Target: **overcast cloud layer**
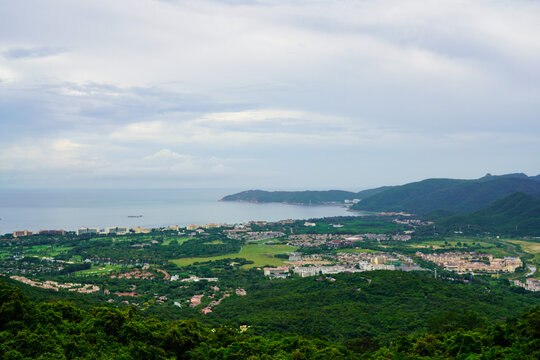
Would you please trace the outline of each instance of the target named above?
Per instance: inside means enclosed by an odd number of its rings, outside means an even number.
[[[443,1],[200,1],[110,0],[72,1],[0,0],[0,131],[3,137],[0,152],[0,187],[226,187],[280,189],[361,189],[382,185],[398,184],[430,177],[474,178],[490,173],[524,172],[532,176],[540,172],[540,3],[536,1]]]

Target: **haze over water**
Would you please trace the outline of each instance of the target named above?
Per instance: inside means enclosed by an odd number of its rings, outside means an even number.
[[[69,190],[0,190],[0,234],[27,229],[33,231],[44,229],[55,229],[74,230],[82,226],[102,228],[110,226],[145,227],[159,227],[171,225],[205,224],[210,222],[221,223],[238,223],[253,220],[274,221],[287,218],[304,219],[357,214],[339,206],[301,206],[272,203],[268,204],[259,204],[217,201],[223,197],[238,190],[216,189],[176,189],[142,190]],[[144,215],[139,218],[128,218],[136,215]]]

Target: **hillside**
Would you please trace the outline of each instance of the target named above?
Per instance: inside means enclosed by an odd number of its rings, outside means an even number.
[[[117,359],[192,360],[215,359],[229,360],[244,359],[347,359],[351,360],[425,358],[451,359],[460,358],[488,358],[537,359],[539,354],[538,347],[540,308],[531,308],[518,319],[513,319],[505,323],[489,323],[475,313],[461,312],[447,313],[431,319],[433,333],[412,334],[403,333],[389,341],[371,337],[365,332],[357,332],[361,337],[342,342],[321,337],[319,330],[305,337],[287,333],[281,329],[269,336],[256,335],[252,328],[240,328],[223,322],[210,329],[193,320],[161,321],[145,317],[132,306],[119,309],[98,307],[82,310],[69,303],[60,302],[48,303],[36,303],[31,301],[15,288],[7,286],[0,279],[0,353],[2,359]],[[382,333],[387,328],[393,328],[394,319],[381,316],[376,326]],[[488,295],[494,305],[503,299],[499,294]],[[270,305],[276,308],[275,315],[280,316],[279,301]],[[341,328],[340,322],[322,324]],[[420,299],[429,295],[420,292],[416,296]],[[272,319],[271,307],[264,312]],[[309,313],[306,319],[308,324],[313,313]],[[393,309],[390,304],[383,315]],[[508,314],[515,314],[516,310],[512,309]]]
[[[474,311],[492,320],[516,315],[532,305],[540,305],[540,300],[532,296],[518,295],[507,290],[493,289],[489,294],[485,292],[485,287],[438,281],[427,274],[417,274],[402,272],[378,271],[360,274],[342,274],[332,275],[337,281],[327,281],[324,276],[319,281],[315,276],[291,281],[273,281],[258,284],[248,289],[248,296],[228,298],[210,314],[206,316],[204,321],[214,321],[213,325],[225,321],[252,326],[256,331],[266,335],[275,332],[293,332],[304,335],[317,333],[329,338],[338,339],[368,336],[390,338],[404,332],[421,332],[426,330],[430,318],[443,315],[447,311]]]
[[[475,212],[448,217],[444,218],[437,222],[437,226],[454,231],[460,229],[472,228],[476,231],[487,231],[495,233],[501,233],[517,235],[523,235],[540,236],[540,200],[532,196],[522,193],[516,193],[499,200],[490,205]]]
[[[295,204],[309,204],[342,203],[346,200],[361,199],[371,196],[385,190],[390,187],[380,187],[382,188],[371,189],[358,192],[352,192],[339,190],[317,191],[275,191],[249,190],[223,197],[220,201],[237,201],[261,203],[266,203],[273,202]]]
[[[501,176],[493,176],[489,175],[479,179],[473,180],[449,179],[429,179],[391,188],[364,199],[359,203],[351,207],[356,210],[379,211],[402,211],[420,214],[424,214],[438,210],[443,210],[458,213],[475,211],[516,192],[522,192],[528,194],[536,194],[540,192],[540,181],[522,174],[510,174]]]

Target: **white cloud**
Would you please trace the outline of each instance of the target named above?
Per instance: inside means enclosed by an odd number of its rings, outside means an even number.
[[[5,14],[0,25],[0,131],[12,135],[5,138],[0,156],[0,169],[14,173],[47,169],[84,170],[87,179],[150,175],[155,170],[174,176],[185,174],[201,179],[211,173],[244,178],[246,173],[261,173],[260,180],[275,179],[284,173],[306,179],[316,178],[314,155],[333,163],[335,157],[347,157],[331,173],[349,175],[355,158],[372,159],[365,154],[387,154],[376,162],[403,166],[394,153],[410,158],[455,149],[446,155],[446,162],[461,165],[463,156],[456,148],[477,154],[478,161],[493,162],[487,150],[502,144],[517,158],[528,159],[540,131],[537,119],[540,108],[540,4],[531,1],[405,0],[347,1],[261,1],[253,2],[120,0],[58,1],[54,6],[49,3],[23,0],[0,3],[0,13]],[[507,169],[516,164],[497,155]],[[380,179],[395,172],[382,169]]]

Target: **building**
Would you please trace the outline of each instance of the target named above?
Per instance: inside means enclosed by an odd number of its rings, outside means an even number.
[[[105,234],[111,234],[124,235],[128,233],[129,232],[129,228],[125,227],[120,227],[116,226],[114,227],[107,227],[105,230]]]
[[[23,231],[14,231],[13,233],[13,237],[19,237],[30,236],[34,234],[30,231],[26,230],[21,230]]]
[[[210,282],[214,282],[218,281],[218,278],[200,278],[196,276],[191,276],[188,278],[186,278],[179,281],[184,282],[197,282],[205,280],[206,281]]]
[[[204,226],[206,229],[219,228],[222,226],[216,223],[209,223]]]
[[[289,272],[289,268],[285,266],[286,267],[278,267],[274,268],[268,267],[263,268],[264,274],[266,276],[268,276],[272,278],[283,278],[288,276]]]
[[[40,235],[65,235],[66,231],[64,230],[41,230],[37,233]]]
[[[83,227],[76,230],[76,235],[81,236],[79,235],[93,234],[97,234],[99,233],[99,229],[95,228],[91,228]]]
[[[310,222],[306,222],[305,221],[304,226],[309,227],[315,227],[316,225],[316,223]]]
[[[293,252],[289,255],[289,261],[292,262],[302,261],[302,254],[303,253]]]
[[[132,227],[133,232],[136,233],[150,233],[152,230],[149,228],[134,227],[133,229]]]
[[[378,265],[386,264],[387,258],[384,256],[375,256],[375,257],[371,259],[371,260],[373,264]]]
[[[357,272],[361,271],[352,267],[348,267],[340,265],[334,265],[332,266],[318,266],[296,267],[294,269],[294,273],[299,275],[302,277],[306,277],[319,275],[324,274],[336,274],[344,272]]]
[[[187,225],[186,228],[188,230],[195,230],[201,228],[201,226],[200,225],[190,224],[191,225]]]

